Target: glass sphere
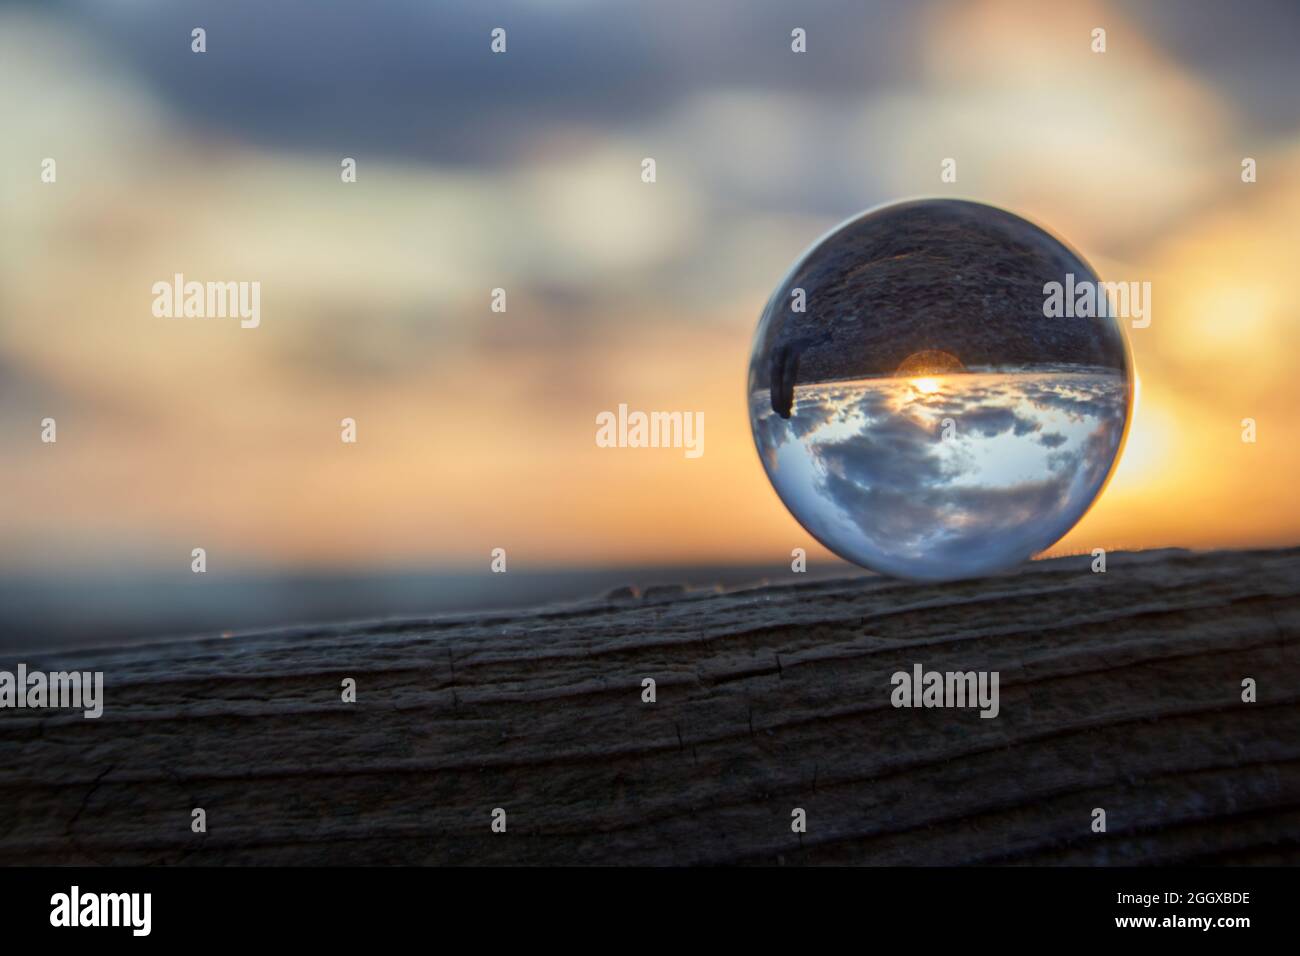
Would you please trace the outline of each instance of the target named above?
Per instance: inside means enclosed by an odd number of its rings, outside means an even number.
[[[833,553],[870,569],[899,577],[940,580],[989,574],[1024,560],[1054,543],[1080,519],[1104,487],[1123,445],[1132,401],[1131,361],[1113,308],[1074,308],[1075,298],[1097,275],[1079,255],[1042,229],[1002,209],[966,201],[921,199],[878,208],[843,224],[821,239],[796,263],[767,304],[756,332],[749,370],[747,398],[756,448],[776,492],[802,526]],[[1052,283],[1060,283],[1062,295],[1051,304]]]

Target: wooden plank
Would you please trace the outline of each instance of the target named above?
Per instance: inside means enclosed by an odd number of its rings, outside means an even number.
[[[1111,554],[1107,574],[1091,574],[1088,558],[1046,560],[996,578],[927,586],[874,578],[767,586],[727,593],[673,590],[519,613],[341,624],[103,649],[10,656],[0,667],[105,672],[105,712],[98,721],[61,711],[0,710],[0,863],[997,863],[1296,862],[1300,857],[1300,548],[1281,551]],[[919,663],[929,670],[991,670],[1000,674],[999,717],[983,720],[975,710],[894,708],[890,675]],[[1106,808],[1108,833],[1090,832],[1092,808]],[[193,807],[207,810],[208,833],[190,832]],[[1258,703],[1241,702],[1242,678],[1258,681]],[[341,702],[340,682],[357,680],[358,703]],[[489,831],[496,806],[508,811],[506,834]],[[790,831],[795,806],[807,810],[808,833]],[[641,702],[641,680],[657,681],[657,702]]]

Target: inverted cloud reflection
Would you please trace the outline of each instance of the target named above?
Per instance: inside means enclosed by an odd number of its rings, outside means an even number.
[[[1122,440],[1128,387],[1125,378],[1112,370],[1076,367],[1035,369],[1012,374],[982,371],[939,377],[935,392],[920,392],[914,379],[886,378],[797,386],[793,415],[787,422],[772,411],[765,391],[753,394],[757,437],[776,490],[813,535],[829,547],[864,564],[911,577],[936,578],[975,573],[983,567],[1020,560],[1048,547],[1071,527],[1105,482]]]

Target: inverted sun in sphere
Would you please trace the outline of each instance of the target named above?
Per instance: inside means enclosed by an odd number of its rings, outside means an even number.
[[[911,354],[899,365],[895,373],[899,377],[906,377],[940,375],[965,371],[960,360],[951,354],[941,350],[930,349]]]
[[[774,489],[798,521],[817,539],[843,558],[889,575],[936,580],[982,575],[1016,564],[1053,544],[1080,519],[1104,487],[1122,448],[1132,401],[1132,366],[1121,330],[1113,317],[1046,317],[1044,285],[1073,276],[1074,287],[1099,281],[1090,266],[1058,239],[1017,216],[991,206],[953,200],[927,200],[888,205],[834,229],[798,261],[774,294],[760,319],[749,368],[748,397],[754,441]]]

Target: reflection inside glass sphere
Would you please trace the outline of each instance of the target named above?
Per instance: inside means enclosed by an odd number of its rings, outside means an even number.
[[[749,377],[750,420],[761,459],[781,499],[810,533],[840,556],[884,573],[927,580],[974,576],[1012,565],[1051,545],[1078,521],[1105,484],[1123,441],[1131,399],[1128,355],[1118,326],[1112,318],[1046,318],[1043,286],[1072,272],[1078,281],[1097,279],[1088,266],[1063,244],[1028,222],[991,206],[944,200],[899,204],[855,219],[827,237],[800,261],[771,300],[758,329]],[[795,310],[801,289],[806,310]]]

